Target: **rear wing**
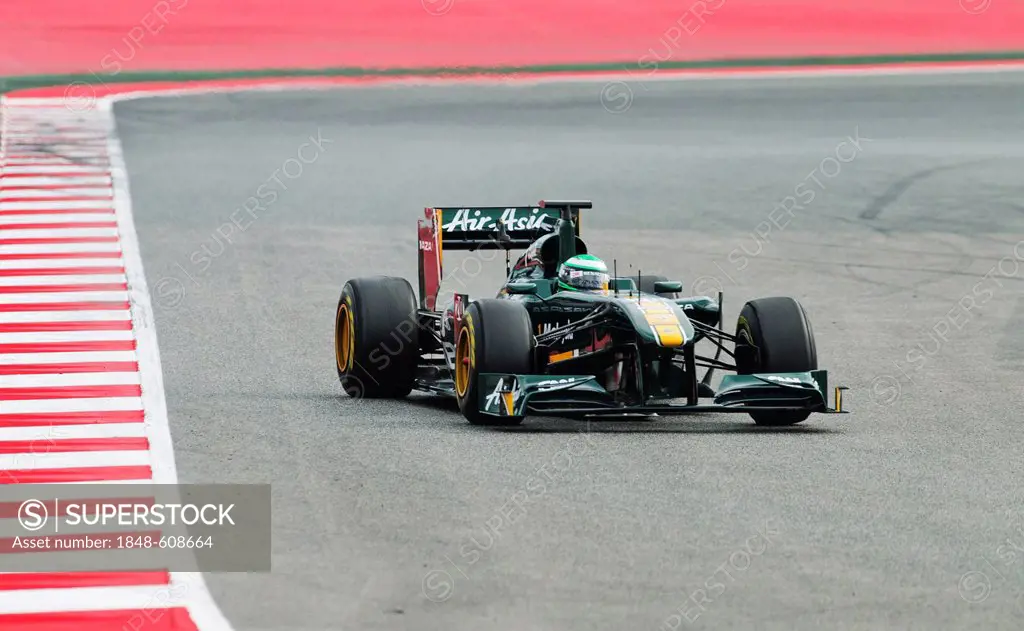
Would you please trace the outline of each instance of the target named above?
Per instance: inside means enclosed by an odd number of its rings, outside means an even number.
[[[433,310],[443,273],[443,250],[500,250],[525,249],[542,236],[555,232],[560,218],[567,213],[577,237],[580,233],[580,208],[592,208],[591,201],[541,201],[538,206],[514,207],[429,207],[424,209],[424,217],[418,221],[419,279],[420,308]]]
[[[560,215],[560,208],[531,206],[527,207],[465,207],[425,208],[425,219],[419,223],[438,226],[438,239],[444,249],[455,250],[499,249],[524,249],[539,237],[554,231]],[[572,221],[579,235],[578,221],[579,209],[574,207],[571,211]]]

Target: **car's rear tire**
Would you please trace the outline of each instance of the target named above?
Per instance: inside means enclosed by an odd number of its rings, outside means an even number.
[[[816,346],[812,329],[803,307],[795,299],[788,297],[772,297],[748,301],[743,307],[738,318],[736,352],[737,374],[807,372],[817,369]],[[811,412],[751,412],[751,416],[758,425],[781,426],[792,425],[806,420]]]
[[[533,362],[535,343],[530,317],[525,307],[521,303],[500,299],[482,299],[471,303],[466,311],[456,344],[456,366],[455,385],[459,408],[469,422],[478,425],[517,425],[523,421],[524,416],[498,417],[482,414],[479,408],[479,374],[486,373],[529,374],[534,372]]]
[[[412,287],[405,279],[384,276],[351,279],[346,283],[339,298],[335,322],[335,350],[338,375],[345,393],[354,398],[401,398],[409,394],[412,389],[419,358],[417,303]]]
[[[671,279],[661,275],[641,275],[639,278],[639,291],[646,293],[655,294],[664,298],[676,299],[680,296],[675,292],[662,292],[660,293],[655,291],[655,283]]]

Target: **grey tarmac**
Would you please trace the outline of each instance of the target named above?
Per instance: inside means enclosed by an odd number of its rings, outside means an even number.
[[[237,630],[604,630],[739,629],[1021,629],[1024,625],[1024,467],[1022,429],[1024,336],[1018,319],[1024,306],[1024,74],[631,82],[611,105],[602,83],[412,86],[157,98],[116,106],[148,282],[152,290],[178,468],[183,482],[271,482],[274,490],[273,573],[209,575],[214,597]],[[350,400],[336,381],[332,345],[334,309],[341,286],[350,277],[383,273],[415,278],[415,221],[425,205],[532,203],[545,197],[593,199],[582,228],[591,250],[627,273],[663,273],[703,295],[723,290],[730,327],[745,299],[790,294],[803,302],[814,327],[821,364],[847,391],[848,417],[815,416],[793,429],[765,431],[739,415],[590,423],[538,418],[506,431],[469,426],[451,406],[425,395],[398,402]],[[493,293],[504,270],[503,256],[446,254],[447,292]]]

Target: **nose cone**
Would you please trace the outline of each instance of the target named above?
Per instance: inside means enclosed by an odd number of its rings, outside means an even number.
[[[659,346],[667,348],[675,348],[683,346],[692,335],[692,326],[680,308],[672,302],[664,299],[645,296],[639,301],[625,301],[632,302],[640,316],[652,332],[655,343]]]
[[[672,348],[684,346],[686,339],[681,326],[678,323],[669,325],[665,324],[652,326],[655,332],[659,346]]]

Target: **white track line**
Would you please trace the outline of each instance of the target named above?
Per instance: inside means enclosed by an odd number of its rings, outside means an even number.
[[[126,283],[126,275],[122,272],[108,273],[104,272],[98,273],[56,274],[45,271],[31,276],[8,276],[0,275],[0,287],[5,286],[9,287],[39,285],[71,285],[105,283]],[[6,270],[4,266],[0,271]]]
[[[133,351],[90,351],[88,352],[22,353],[8,353],[0,354],[0,366],[4,365],[37,364],[90,363],[137,362],[137,354]]]
[[[0,287],[11,287],[45,285],[71,285],[105,283],[126,283],[126,275],[120,274],[61,275],[19,276],[0,276]]]
[[[127,480],[107,480],[80,482],[63,482],[58,484],[90,485],[122,485],[126,484],[141,485],[152,485],[157,483],[151,478],[145,478],[147,479]],[[55,604],[50,611],[64,611]],[[58,483],[45,483],[48,484],[56,484]]]
[[[102,258],[62,259],[42,259],[4,260],[0,270],[27,269],[36,269],[90,267],[124,266],[119,251],[106,253]]]
[[[0,441],[36,441],[39,446],[35,451],[45,451],[49,441],[54,440],[89,438],[139,438],[146,437],[145,423],[112,423],[68,425],[57,425],[41,427],[0,427]]]
[[[130,321],[130,310],[93,311],[52,311],[48,312],[42,311],[37,312],[29,311],[0,313],[0,323],[30,323],[53,322],[83,322]]]
[[[80,171],[81,168],[96,169],[108,169],[106,161],[92,160],[85,162],[78,160],[49,159],[44,157],[34,156],[20,156],[15,158],[10,158],[5,161],[4,169],[34,169],[52,167],[65,167],[66,171],[51,171],[51,173],[74,173],[78,174],[87,173],[92,175],[93,171]],[[4,172],[4,178],[8,175],[36,174],[40,172],[30,170],[25,172]]]
[[[131,451],[118,451],[51,452],[19,454],[0,454],[0,470],[22,470],[53,469],[83,467],[129,466],[148,466],[151,461],[149,450]]]
[[[128,301],[128,291],[98,291],[96,292],[36,293],[10,294],[0,294],[0,304],[60,303],[69,302],[114,301]]]
[[[69,187],[57,189],[0,189],[0,200],[43,198],[64,198],[71,200],[86,198],[110,198],[110,189],[105,187],[91,188],[73,188]]]
[[[9,149],[12,155],[11,162],[18,164],[26,164],[64,162],[69,163],[84,162],[91,162],[99,158],[94,149],[74,143],[54,143],[49,146],[47,151],[37,151],[17,145],[12,145]]]
[[[131,329],[122,331],[53,331],[31,332],[0,332],[0,344],[26,343],[53,343],[83,341],[132,341],[135,337]]]
[[[27,129],[14,132],[7,136],[12,151],[16,151],[20,155],[38,155],[45,156],[49,153],[33,151],[38,144],[45,144],[62,155],[73,155],[70,151],[81,152],[86,157],[91,159],[99,155],[95,151],[100,144],[96,142],[94,134],[63,135],[63,133],[45,132],[35,136]]]
[[[15,178],[11,178],[4,182],[0,179],[0,185],[24,187],[49,187],[57,185],[64,187],[71,186],[110,186],[111,182],[110,176],[100,175],[93,176],[44,176]]]
[[[40,215],[18,215],[0,216],[0,225],[6,225],[11,226],[21,224],[62,224],[72,222],[108,222],[113,221],[114,215],[109,212],[95,212],[93,213],[64,213]]]
[[[0,214],[4,211],[27,210],[68,210],[81,209],[110,208],[111,204],[109,199],[88,199],[84,200],[66,200],[44,201],[0,201]]]
[[[117,237],[118,235],[116,227],[92,228],[50,228],[20,229],[5,229],[2,238],[7,239],[48,238],[61,238],[65,239],[72,238]]]
[[[107,411],[137,411],[143,409],[142,399],[138,397],[114,397],[110,398],[72,399],[9,401],[3,401],[3,414],[40,413],[94,412]]]
[[[39,244],[28,244],[0,245],[0,258],[4,255],[27,254],[83,253],[101,253],[115,255],[120,255],[121,244],[115,243],[73,243]]]
[[[13,147],[12,151],[29,152],[49,156],[58,157],[68,155],[64,152],[53,152],[48,148],[52,146],[61,147],[70,147],[78,149],[87,148],[91,150],[85,155],[90,158],[102,156],[102,141],[106,139],[101,137],[97,139],[98,131],[90,128],[78,128],[73,131],[66,129],[62,131],[55,128],[48,123],[41,125],[39,120],[25,119],[16,115],[11,117],[13,125],[8,127],[12,135],[8,147]],[[18,124],[23,122],[24,126]]]
[[[520,78],[513,83],[502,77],[482,77],[470,79],[474,84],[499,86],[511,89],[542,84],[577,83],[594,84],[615,81],[639,86],[649,82],[716,81],[720,82],[758,80],[772,81],[793,79],[806,80],[888,77],[915,75],[995,74],[1024,72],[1024,62],[1010,61],[1003,63],[984,62],[943,67],[929,67],[925,64],[904,66],[797,69],[736,71],[729,73],[687,70],[662,70],[639,79],[625,67],[620,71],[586,73],[577,75],[541,75]],[[323,80],[267,82],[256,85],[236,85],[196,86],[163,90],[157,93],[145,89],[114,94],[97,103],[97,107],[107,107],[108,103],[151,98],[170,98],[182,96],[247,92],[276,92],[317,91],[423,85],[434,86],[465,86],[468,82],[466,78],[439,79],[434,77],[421,76],[404,78],[388,78],[361,84],[341,84]]]
[[[147,610],[155,614],[155,610],[164,606],[159,595],[161,589],[166,592],[174,590],[181,592],[185,589],[181,586],[171,588],[154,586],[130,586],[128,587],[114,587],[0,591],[0,611],[13,614],[43,611],[95,611],[118,610]],[[163,602],[169,600],[165,595]]]
[[[0,177],[14,175],[18,176],[25,175],[39,176],[53,174],[77,174],[83,176],[96,176],[107,177],[110,171],[105,167],[99,167],[65,164],[51,164],[43,163],[34,165],[4,165],[0,171]]]
[[[136,385],[141,383],[140,375],[136,372],[100,372],[96,373],[37,374],[15,375],[0,375],[0,388],[22,387],[55,387],[109,385]]]

